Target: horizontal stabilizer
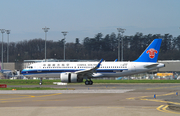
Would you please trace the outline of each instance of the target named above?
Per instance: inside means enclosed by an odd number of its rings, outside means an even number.
[[[149,65],[143,67],[145,68],[153,68],[157,66],[159,64],[153,64]]]

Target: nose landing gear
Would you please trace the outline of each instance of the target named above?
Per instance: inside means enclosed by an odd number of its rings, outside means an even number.
[[[39,85],[42,85],[42,78],[41,76]]]

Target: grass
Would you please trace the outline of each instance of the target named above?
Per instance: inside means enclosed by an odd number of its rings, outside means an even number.
[[[94,83],[180,83],[180,80],[93,80]],[[0,80],[0,84],[15,85],[39,85],[40,80]],[[43,81],[43,85],[53,85],[53,82],[62,82],[59,80],[43,80],[42,83]],[[83,84],[84,84],[84,82],[80,83]]]
[[[180,80],[93,80],[94,83],[180,83]]]
[[[180,80],[93,80],[94,83],[180,83]],[[0,84],[15,85],[39,85],[40,80],[0,80]],[[0,88],[0,90],[14,90],[12,89],[21,90],[68,90],[66,89],[70,90],[74,90],[74,88],[58,88],[42,87],[32,87],[28,88],[22,87],[10,87],[6,88]],[[60,80],[43,80],[43,85],[53,85],[53,82],[60,82]],[[75,83],[78,84],[84,84],[84,82],[80,83]]]
[[[43,87],[37,87],[29,88],[15,87],[10,87],[6,88],[0,88],[0,90],[16,90],[14,89],[19,90],[68,90],[66,89],[71,90],[75,90],[72,88],[57,88]]]
[[[0,84],[15,85],[39,85],[40,80],[19,80],[21,79],[14,80],[2,79],[1,81],[0,79]],[[59,80],[43,80],[42,83],[43,81],[43,85],[53,85],[53,82],[62,82]]]

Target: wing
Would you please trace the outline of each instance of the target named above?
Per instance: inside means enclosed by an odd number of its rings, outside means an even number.
[[[80,71],[76,71],[75,73],[81,76],[85,76],[92,77],[92,74],[96,72],[96,71],[100,66],[103,60],[102,58],[100,61],[94,68],[86,70]]]

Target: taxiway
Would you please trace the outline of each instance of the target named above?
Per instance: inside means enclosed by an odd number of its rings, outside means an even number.
[[[176,95],[176,92],[180,93],[180,84],[95,84],[91,86],[87,86],[78,84],[73,84],[71,85],[64,86],[50,85],[46,85],[38,86],[23,85],[20,87],[46,87],[63,88],[67,88],[67,90],[38,90],[34,91],[28,90],[18,90],[14,91],[8,90],[9,91],[3,90],[0,91],[0,109],[1,115],[16,116],[27,116],[34,115],[38,116],[47,115],[45,116],[51,115],[58,116],[60,115],[67,116],[71,115],[76,116],[84,116],[84,115],[88,116],[92,115],[115,116],[123,115],[124,116],[132,116],[130,115],[137,116],[144,115],[148,116],[157,115],[169,116],[171,115],[175,116],[180,114],[180,97]],[[75,90],[68,90],[68,88],[72,88]],[[16,86],[8,86],[11,87],[18,87]],[[154,95],[157,95],[155,100]]]

